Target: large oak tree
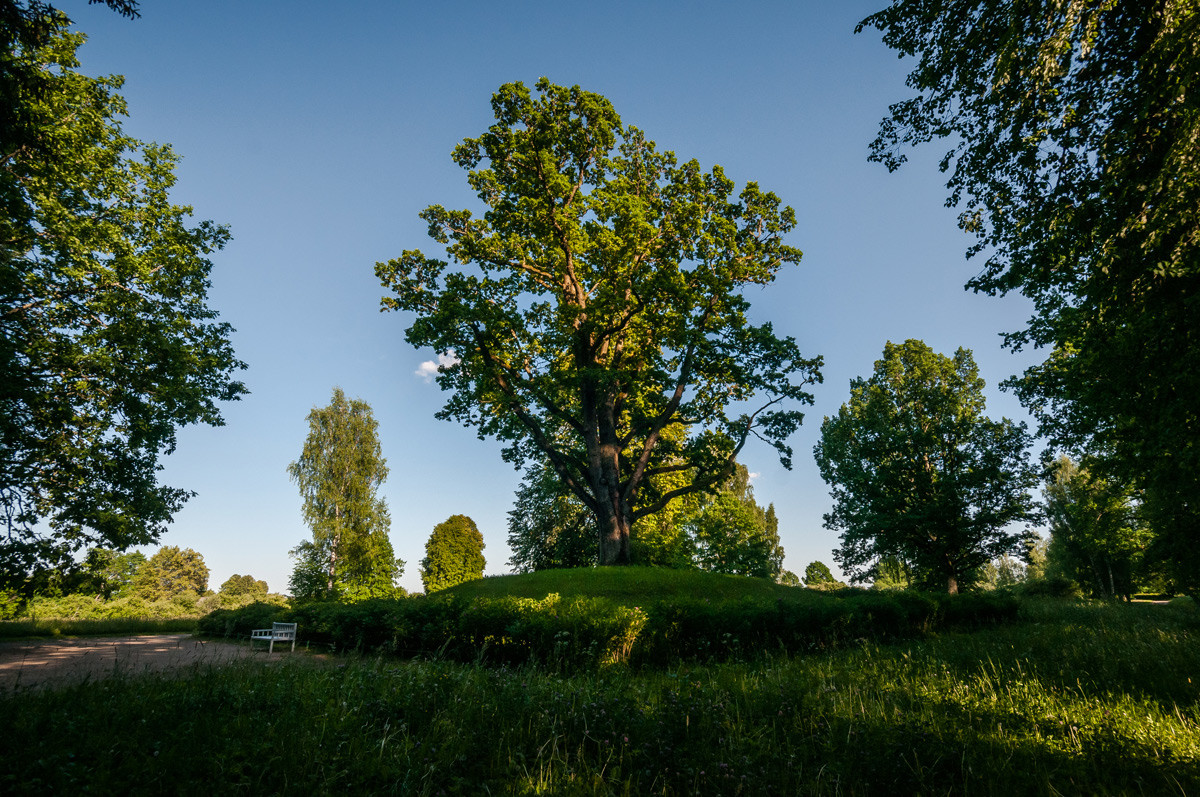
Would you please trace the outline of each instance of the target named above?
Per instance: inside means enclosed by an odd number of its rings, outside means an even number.
[[[458,358],[437,377],[450,396],[439,418],[458,420],[506,443],[505,457],[516,464],[541,455],[596,519],[601,564],[628,563],[632,523],[688,493],[711,488],[727,477],[743,444],[754,435],[771,443],[790,466],[787,438],[802,420],[794,404],[812,401],[803,386],[818,378],[819,359],[804,359],[795,342],[749,320],[745,287],[770,284],[780,268],[801,258],[783,239],[795,224],[793,211],[751,182],[739,194],[719,166],[705,173],[695,160],[682,163],[622,121],[604,96],[540,80],[535,95],[521,83],[504,84],[492,99],[496,122],[480,137],[463,141],[453,152],[486,210],[482,217],[433,205],[422,212],[432,238],[444,246],[454,266],[414,250],[377,266],[376,273],[392,292],[383,307],[416,314],[406,340]],[[647,488],[657,475],[692,473],[686,484],[662,493]],[[663,431],[677,424],[690,432],[675,439]]]

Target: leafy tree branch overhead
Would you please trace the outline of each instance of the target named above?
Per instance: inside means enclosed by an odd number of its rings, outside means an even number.
[[[788,440],[803,418],[795,406],[812,402],[804,387],[819,379],[820,357],[804,358],[794,340],[749,321],[745,286],[771,284],[781,267],[799,262],[801,253],[783,241],[796,224],[793,210],[751,181],[738,194],[719,166],[705,173],[695,160],[680,163],[672,152],[661,152],[637,128],[623,125],[608,99],[576,87],[559,87],[542,78],[533,93],[521,83],[506,84],[492,97],[496,123],[480,137],[463,141],[452,153],[487,210],[482,217],[433,204],[421,214],[433,239],[446,247],[450,263],[412,250],[375,268],[389,295],[382,307],[416,314],[406,336],[412,345],[456,354],[458,361],[441,369],[437,381],[450,395],[438,418],[456,420],[506,442],[505,458],[518,464],[540,454],[591,513],[598,527],[601,564],[629,562],[631,524],[683,495],[712,488],[728,476],[739,451],[752,436],[769,442],[790,467]],[[682,471],[692,476],[678,488],[651,496],[643,488],[654,475]],[[690,433],[675,439],[663,431],[677,423]]]
[[[233,331],[208,304],[210,255],[228,242],[228,230],[210,221],[190,223],[191,208],[170,202],[177,157],[169,146],[143,143],[124,134],[120,120],[126,109],[120,77],[90,78],[75,71],[83,36],[66,32],[67,18],[33,3],[43,34],[18,35],[6,27],[4,92],[15,91],[21,104],[0,137],[0,472],[0,573],[8,583],[23,584],[36,568],[68,562],[71,554],[94,544],[120,549],[155,541],[191,493],[159,483],[160,457],[174,450],[177,428],[193,423],[222,424],[218,402],[240,398],[247,389],[234,375],[245,367],[234,354],[230,340]],[[125,14],[136,4],[108,3]],[[10,3],[1,9],[10,24],[13,19]]]
[[[1114,2],[1110,0],[897,0],[859,24],[879,29],[887,46],[917,59],[907,81],[917,95],[892,105],[873,146],[873,158],[895,170],[904,160],[906,147],[944,139],[953,143],[941,163],[950,176],[948,204],[962,206],[961,227],[979,237],[971,253],[987,257],[981,271],[967,286],[992,295],[1018,291],[1035,304],[1028,326],[1007,336],[1010,347],[1047,347],[1049,356],[1010,383],[1053,444],[1079,455],[1092,473],[1142,490],[1147,514],[1156,518],[1158,555],[1172,563],[1177,584],[1196,593],[1200,582],[1200,336],[1200,76],[1200,6],[1193,0]]]

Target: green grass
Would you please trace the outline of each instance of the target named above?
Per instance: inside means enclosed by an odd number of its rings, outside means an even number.
[[[1200,617],[1193,606],[1127,606],[1029,603],[1017,624],[890,646],[869,645],[825,654],[644,671],[617,667],[564,676],[530,668],[489,668],[438,661],[350,658],[321,663],[304,656],[246,662],[169,677],[128,678],[0,699],[1,792],[221,793],[238,790],[304,794],[349,791],[408,794],[1184,794],[1200,792]]]
[[[45,619],[8,621],[0,622],[0,639],[7,640],[54,637],[112,636],[186,632],[196,632],[197,618],[154,619],[150,618],[110,618],[106,619]]]
[[[430,597],[481,598],[517,597],[539,599],[555,593],[565,598],[580,596],[600,597],[631,606],[688,596],[718,601],[758,598],[802,600],[811,593],[804,588],[783,586],[766,579],[709,573],[704,571],[638,567],[600,567],[598,568],[547,570],[524,574],[487,577],[463,583],[451,588],[433,593]]]

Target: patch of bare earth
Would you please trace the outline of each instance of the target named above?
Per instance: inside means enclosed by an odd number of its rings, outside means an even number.
[[[59,686],[118,675],[131,675],[178,670],[199,665],[217,665],[250,657],[263,661],[279,661],[286,657],[305,654],[283,647],[268,656],[265,647],[221,640],[201,639],[185,633],[133,636],[0,642],[0,690]]]

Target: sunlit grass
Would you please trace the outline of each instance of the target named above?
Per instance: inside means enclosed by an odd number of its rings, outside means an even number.
[[[193,618],[160,619],[146,618],[110,618],[106,619],[45,619],[8,621],[0,622],[0,639],[14,639],[52,637],[100,636],[115,636],[139,634],[194,632],[197,627],[197,620]]]
[[[350,791],[410,794],[542,793],[547,794],[1183,794],[1200,792],[1200,622],[1193,608],[1045,604],[1032,604],[1020,624],[890,646],[865,645],[829,654],[641,671],[618,667],[571,675],[426,661],[352,657],[325,664],[300,655],[194,671],[183,678],[150,676],[102,682],[0,700],[0,756],[10,765],[0,778],[0,792],[224,792],[238,789],[286,793]]]
[[[683,596],[706,597],[716,601],[762,598],[803,600],[812,593],[804,588],[781,586],[767,579],[717,574],[696,570],[677,570],[665,568],[630,567],[599,567],[582,569],[545,570],[524,574],[486,577],[461,584],[432,595],[468,599],[480,597],[491,598],[510,596],[539,599],[555,593],[565,598],[579,596],[599,597],[631,605],[641,605]]]

